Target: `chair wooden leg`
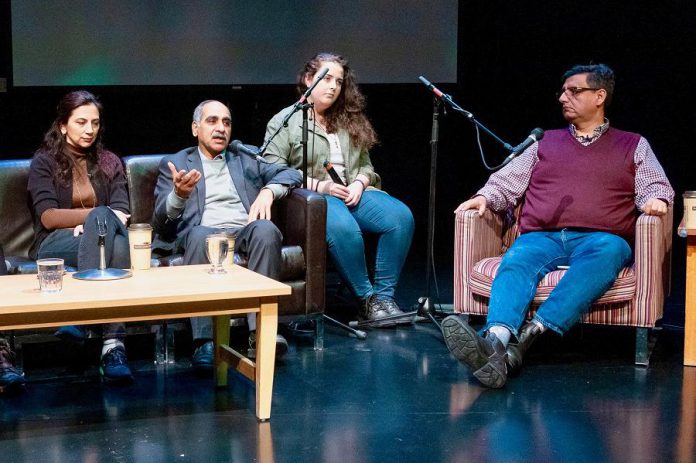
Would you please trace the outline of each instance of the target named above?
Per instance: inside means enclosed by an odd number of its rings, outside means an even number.
[[[638,327],[636,330],[635,355],[635,364],[638,365],[647,367],[649,364],[649,359],[652,348],[651,344],[649,341],[649,329],[645,327]]]

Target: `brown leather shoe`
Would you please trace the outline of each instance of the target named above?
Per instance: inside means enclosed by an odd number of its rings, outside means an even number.
[[[506,356],[505,347],[495,334],[489,332],[486,337],[482,337],[465,321],[459,315],[451,315],[444,319],[441,326],[445,342],[452,355],[470,368],[477,379],[485,386],[492,388],[501,388],[506,383],[507,377]]]
[[[506,362],[508,374],[511,376],[515,376],[521,371],[524,355],[541,332],[541,328],[534,322],[527,322],[521,329],[517,338],[518,341],[509,343],[506,350],[507,354]]]

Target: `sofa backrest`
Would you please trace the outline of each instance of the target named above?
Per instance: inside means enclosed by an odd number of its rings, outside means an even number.
[[[130,208],[131,214],[130,223],[151,223],[154,209],[154,192],[157,181],[159,169],[159,162],[166,154],[157,154],[153,155],[138,155],[128,156],[123,158],[127,178],[130,202]]]
[[[20,160],[0,160],[0,239],[6,256],[14,256],[27,257],[34,237],[33,226],[29,195],[27,188],[30,159]]]

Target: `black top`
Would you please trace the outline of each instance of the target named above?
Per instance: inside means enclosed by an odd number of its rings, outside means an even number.
[[[72,209],[73,186],[72,171],[68,173],[66,186],[54,175],[58,170],[57,162],[51,154],[40,150],[35,154],[30,166],[28,184],[28,190],[30,194],[35,236],[29,254],[31,258],[35,259],[42,241],[53,231],[44,227],[41,221],[41,216],[46,210],[54,208],[67,209]],[[87,168],[90,175],[90,181],[98,198],[95,206],[108,206],[116,210],[129,214],[129,203],[126,178],[121,162],[113,152],[105,151],[101,156],[114,156],[118,161],[118,168],[113,178],[109,178],[89,160]]]

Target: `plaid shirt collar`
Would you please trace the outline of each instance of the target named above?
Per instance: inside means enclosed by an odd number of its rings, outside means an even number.
[[[583,145],[587,146],[594,142],[603,134],[604,134],[609,127],[609,121],[605,116],[603,124],[595,128],[592,134],[587,136],[582,135],[578,135],[576,128],[573,124],[570,124],[569,129],[574,138]]]

